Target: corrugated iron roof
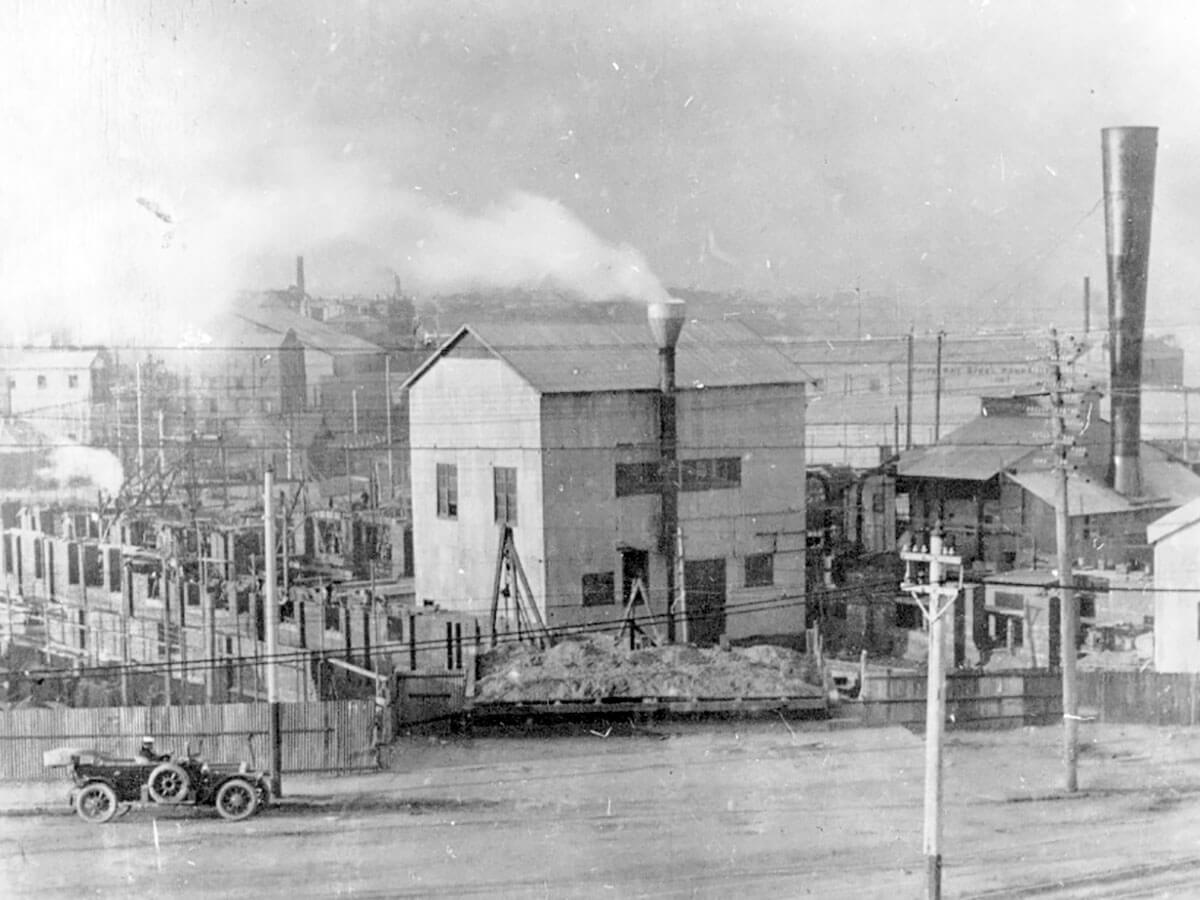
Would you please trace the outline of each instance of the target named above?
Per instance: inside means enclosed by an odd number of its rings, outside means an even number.
[[[294,331],[298,339],[306,346],[329,353],[382,353],[382,347],[357,336],[342,331],[281,306],[269,300],[262,300],[256,305],[252,303],[236,310],[234,315],[256,325],[284,335],[290,330]]]
[[[1081,477],[1072,472],[1068,474],[1068,511],[1071,516],[1102,515],[1129,511],[1136,507],[1128,499],[1105,485],[1091,478]],[[1057,490],[1058,474],[1051,470],[1011,473],[1005,476],[1053,508],[1057,506]]]
[[[1171,459],[1159,449],[1143,442],[1140,463],[1143,489],[1140,496],[1130,498],[1117,492],[1099,480],[1074,471],[1068,473],[1068,509],[1071,516],[1100,515],[1139,509],[1167,508],[1181,506],[1200,496],[1200,477],[1185,466]],[[1057,507],[1057,474],[1052,470],[1009,473],[1009,478],[1051,506]]]
[[[1182,529],[1192,525],[1200,520],[1200,496],[1186,504],[1168,513],[1147,526],[1147,538],[1150,543],[1156,543]]]
[[[980,416],[941,438],[939,444],[902,453],[897,466],[897,475],[903,477],[985,481],[1013,465],[1032,452],[1051,443],[1049,422],[1044,418],[1028,416]]]
[[[0,370],[11,371],[40,370],[72,370],[87,369],[98,363],[104,365],[106,356],[105,351],[95,348],[82,349],[76,348],[47,347],[43,348],[30,347],[28,348],[12,348],[0,350]]]
[[[468,345],[472,336],[486,351],[506,362],[540,393],[582,393],[602,391],[654,390],[659,384],[657,349],[647,326],[638,324],[586,325],[480,323],[463,327],[408,379],[407,386],[414,384],[439,358],[454,355],[456,347]],[[690,321],[685,325],[676,349],[676,383],[679,390],[771,384],[801,384],[810,380],[807,374],[755,333],[735,322]]]

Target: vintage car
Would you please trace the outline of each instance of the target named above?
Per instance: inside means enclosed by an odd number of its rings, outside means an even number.
[[[103,823],[112,819],[122,804],[145,803],[213,806],[224,819],[241,820],[268,806],[271,799],[269,775],[265,772],[250,770],[246,764],[211,764],[188,751],[183,757],[152,762],[137,759],[115,758],[91,749],[59,748],[45,754],[45,765],[66,765],[74,784],[68,799],[80,817],[91,823]]]

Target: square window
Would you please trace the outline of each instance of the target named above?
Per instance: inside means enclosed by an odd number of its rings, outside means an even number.
[[[762,553],[760,554],[750,554],[745,557],[745,587],[768,586],[774,584],[773,569],[773,553]]]
[[[453,464],[439,463],[436,466],[437,498],[437,514],[439,518],[457,519],[457,466]]]
[[[79,383],[78,375],[70,374],[68,377],[68,387],[73,389],[78,387]]]
[[[37,375],[37,387],[40,389],[45,389],[47,386],[47,377],[44,375]]]
[[[615,576],[613,572],[605,572],[603,573],[590,573],[582,575],[582,603],[585,607],[615,604]]]

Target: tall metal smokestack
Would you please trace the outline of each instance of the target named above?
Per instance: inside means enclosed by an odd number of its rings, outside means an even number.
[[[1131,497],[1141,494],[1140,451],[1140,398],[1142,355],[1158,129],[1154,127],[1117,127],[1102,129],[1102,154],[1110,324],[1110,378],[1112,433],[1112,455],[1107,481],[1117,492]]]
[[[660,391],[659,418],[660,479],[661,487],[661,518],[658,548],[665,558],[667,597],[667,640],[674,643],[676,637],[675,617],[676,577],[676,534],[678,526],[678,503],[679,477],[678,473],[675,392],[675,348],[685,320],[686,303],[676,298],[649,304],[647,315],[650,329],[658,349],[659,387]]]
[[[295,276],[298,293],[301,297],[305,297],[306,291],[304,263],[304,257],[301,255],[296,257],[296,274]]]

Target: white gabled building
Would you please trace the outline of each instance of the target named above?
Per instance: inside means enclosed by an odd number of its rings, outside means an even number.
[[[1147,525],[1147,538],[1153,549],[1154,597],[1154,667],[1159,672],[1200,672],[1200,497]]]
[[[408,379],[416,598],[487,617],[494,593],[501,523],[507,520],[540,612],[552,628],[619,622],[634,579],[647,581],[653,613],[665,611],[666,559],[659,540],[659,375],[657,349],[646,326],[479,325],[463,327]],[[685,595],[680,636],[697,643],[714,643],[722,633],[735,637],[800,632],[805,626],[805,373],[741,324],[690,322],[677,347],[677,428],[681,486],[678,501]]]

